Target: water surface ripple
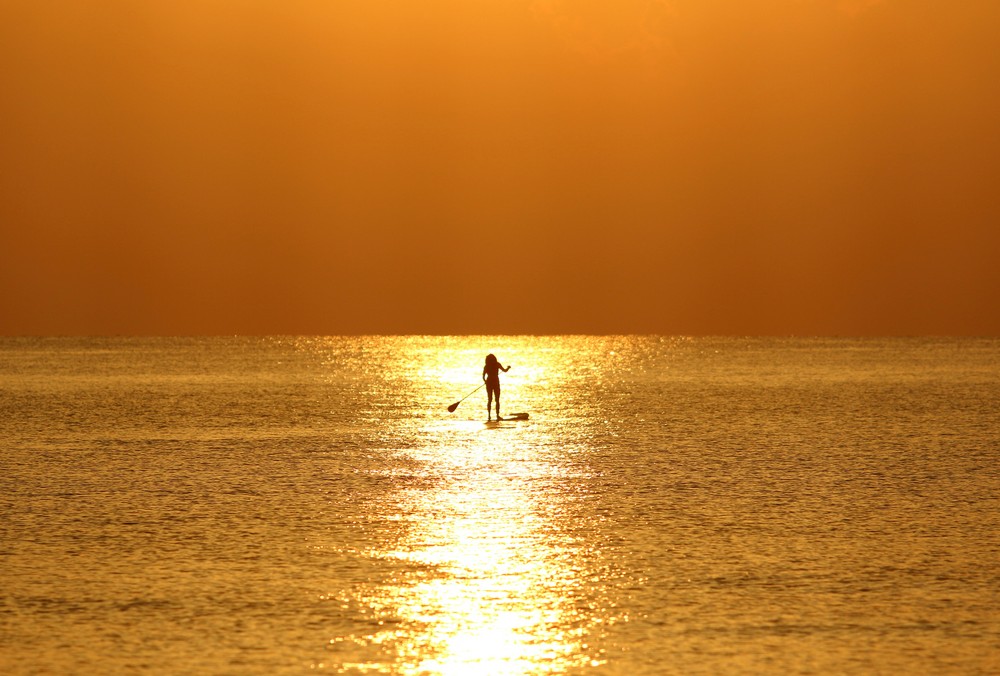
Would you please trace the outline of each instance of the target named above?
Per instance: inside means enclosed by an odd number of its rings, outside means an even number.
[[[0,339],[0,668],[4,673],[437,674],[995,673],[1000,670],[1000,340],[698,339],[658,337],[292,337],[243,339]],[[488,351],[514,367],[502,377],[504,411],[529,411],[530,420],[485,425],[485,395],[478,391],[450,415],[445,408],[476,386]]]

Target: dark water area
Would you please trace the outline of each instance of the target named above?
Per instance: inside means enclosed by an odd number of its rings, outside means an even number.
[[[491,337],[0,339],[0,669],[4,673],[435,674],[995,673],[1000,670],[1000,341],[984,339],[728,339],[613,337]],[[476,387],[488,352],[513,368],[501,376],[503,412],[528,411],[529,420],[487,424],[483,389],[448,414],[447,407]]]

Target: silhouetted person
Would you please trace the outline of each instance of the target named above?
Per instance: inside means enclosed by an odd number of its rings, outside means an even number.
[[[491,405],[495,396],[496,416],[499,421],[501,417],[500,412],[500,394],[499,371],[502,370],[505,372],[509,371],[510,366],[504,367],[499,363],[497,359],[493,354],[489,354],[486,358],[483,373],[483,379],[486,384],[488,401],[487,405],[488,421],[491,420]]]

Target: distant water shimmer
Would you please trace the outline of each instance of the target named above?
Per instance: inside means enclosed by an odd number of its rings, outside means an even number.
[[[693,339],[657,337],[244,338],[240,339],[0,339],[0,673],[298,674],[303,673],[497,675],[515,674],[924,673],[1000,673],[1000,341],[984,339]],[[445,409],[477,386],[488,351],[514,367],[501,377],[503,411],[531,413],[528,420],[487,425],[483,389],[450,414]]]

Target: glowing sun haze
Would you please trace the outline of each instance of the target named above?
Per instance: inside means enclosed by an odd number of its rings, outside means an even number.
[[[0,13],[0,334],[680,333],[685,334],[1000,334],[1000,48],[1000,3],[992,0],[233,0],[4,0]]]

